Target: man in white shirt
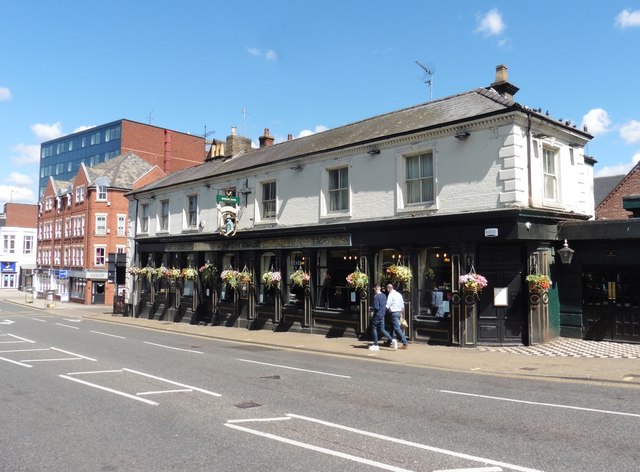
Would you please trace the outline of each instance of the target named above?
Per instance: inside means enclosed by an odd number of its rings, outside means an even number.
[[[401,294],[394,290],[393,284],[388,284],[386,288],[388,290],[386,307],[389,311],[391,315],[391,319],[393,327],[393,331],[397,333],[403,345],[398,348],[400,349],[408,349],[408,341],[404,334],[403,330],[401,329],[400,322],[401,317],[404,312],[404,301]]]

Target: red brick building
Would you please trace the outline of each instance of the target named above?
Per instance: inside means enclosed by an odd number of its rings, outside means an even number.
[[[634,217],[634,211],[637,206],[632,202],[637,201],[640,191],[640,161],[624,176],[613,177],[612,179],[620,179],[613,188],[600,202],[596,201],[596,219],[601,220],[615,220],[626,219]]]
[[[108,257],[110,253],[127,253],[128,201],[124,194],[167,175],[159,167],[133,153],[129,152],[93,167],[82,165],[72,181],[62,181],[49,178],[39,210],[37,263],[38,268],[34,285],[39,294],[51,290],[62,300],[91,304],[109,304],[113,302],[115,286],[107,281]]]

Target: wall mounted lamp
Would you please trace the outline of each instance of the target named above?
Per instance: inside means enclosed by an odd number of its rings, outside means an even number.
[[[304,167],[304,165],[303,164],[299,164],[295,166],[290,168],[292,170],[297,171],[301,171]]]
[[[379,155],[380,154],[380,150],[376,148],[377,149],[371,149],[367,151],[367,154],[371,156]]]
[[[455,138],[459,140],[463,140],[467,139],[470,135],[471,134],[470,132],[465,130],[460,130],[462,131],[458,131],[455,135]]]
[[[563,247],[557,251],[560,257],[561,262],[564,264],[570,264],[572,260],[575,251],[568,246],[568,242],[565,238]]]

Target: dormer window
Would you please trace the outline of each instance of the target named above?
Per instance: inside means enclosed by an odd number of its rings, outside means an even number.
[[[97,201],[106,201],[107,199],[107,186],[105,185],[99,185],[95,188],[97,189],[96,198]]]

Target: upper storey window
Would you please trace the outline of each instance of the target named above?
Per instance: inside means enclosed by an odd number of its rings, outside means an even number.
[[[328,208],[329,212],[334,212],[349,211],[349,175],[347,166],[342,168],[334,169],[328,171],[328,191],[329,203]]]
[[[406,158],[406,204],[423,203],[434,202],[434,187],[433,164],[433,152],[428,152]]]

